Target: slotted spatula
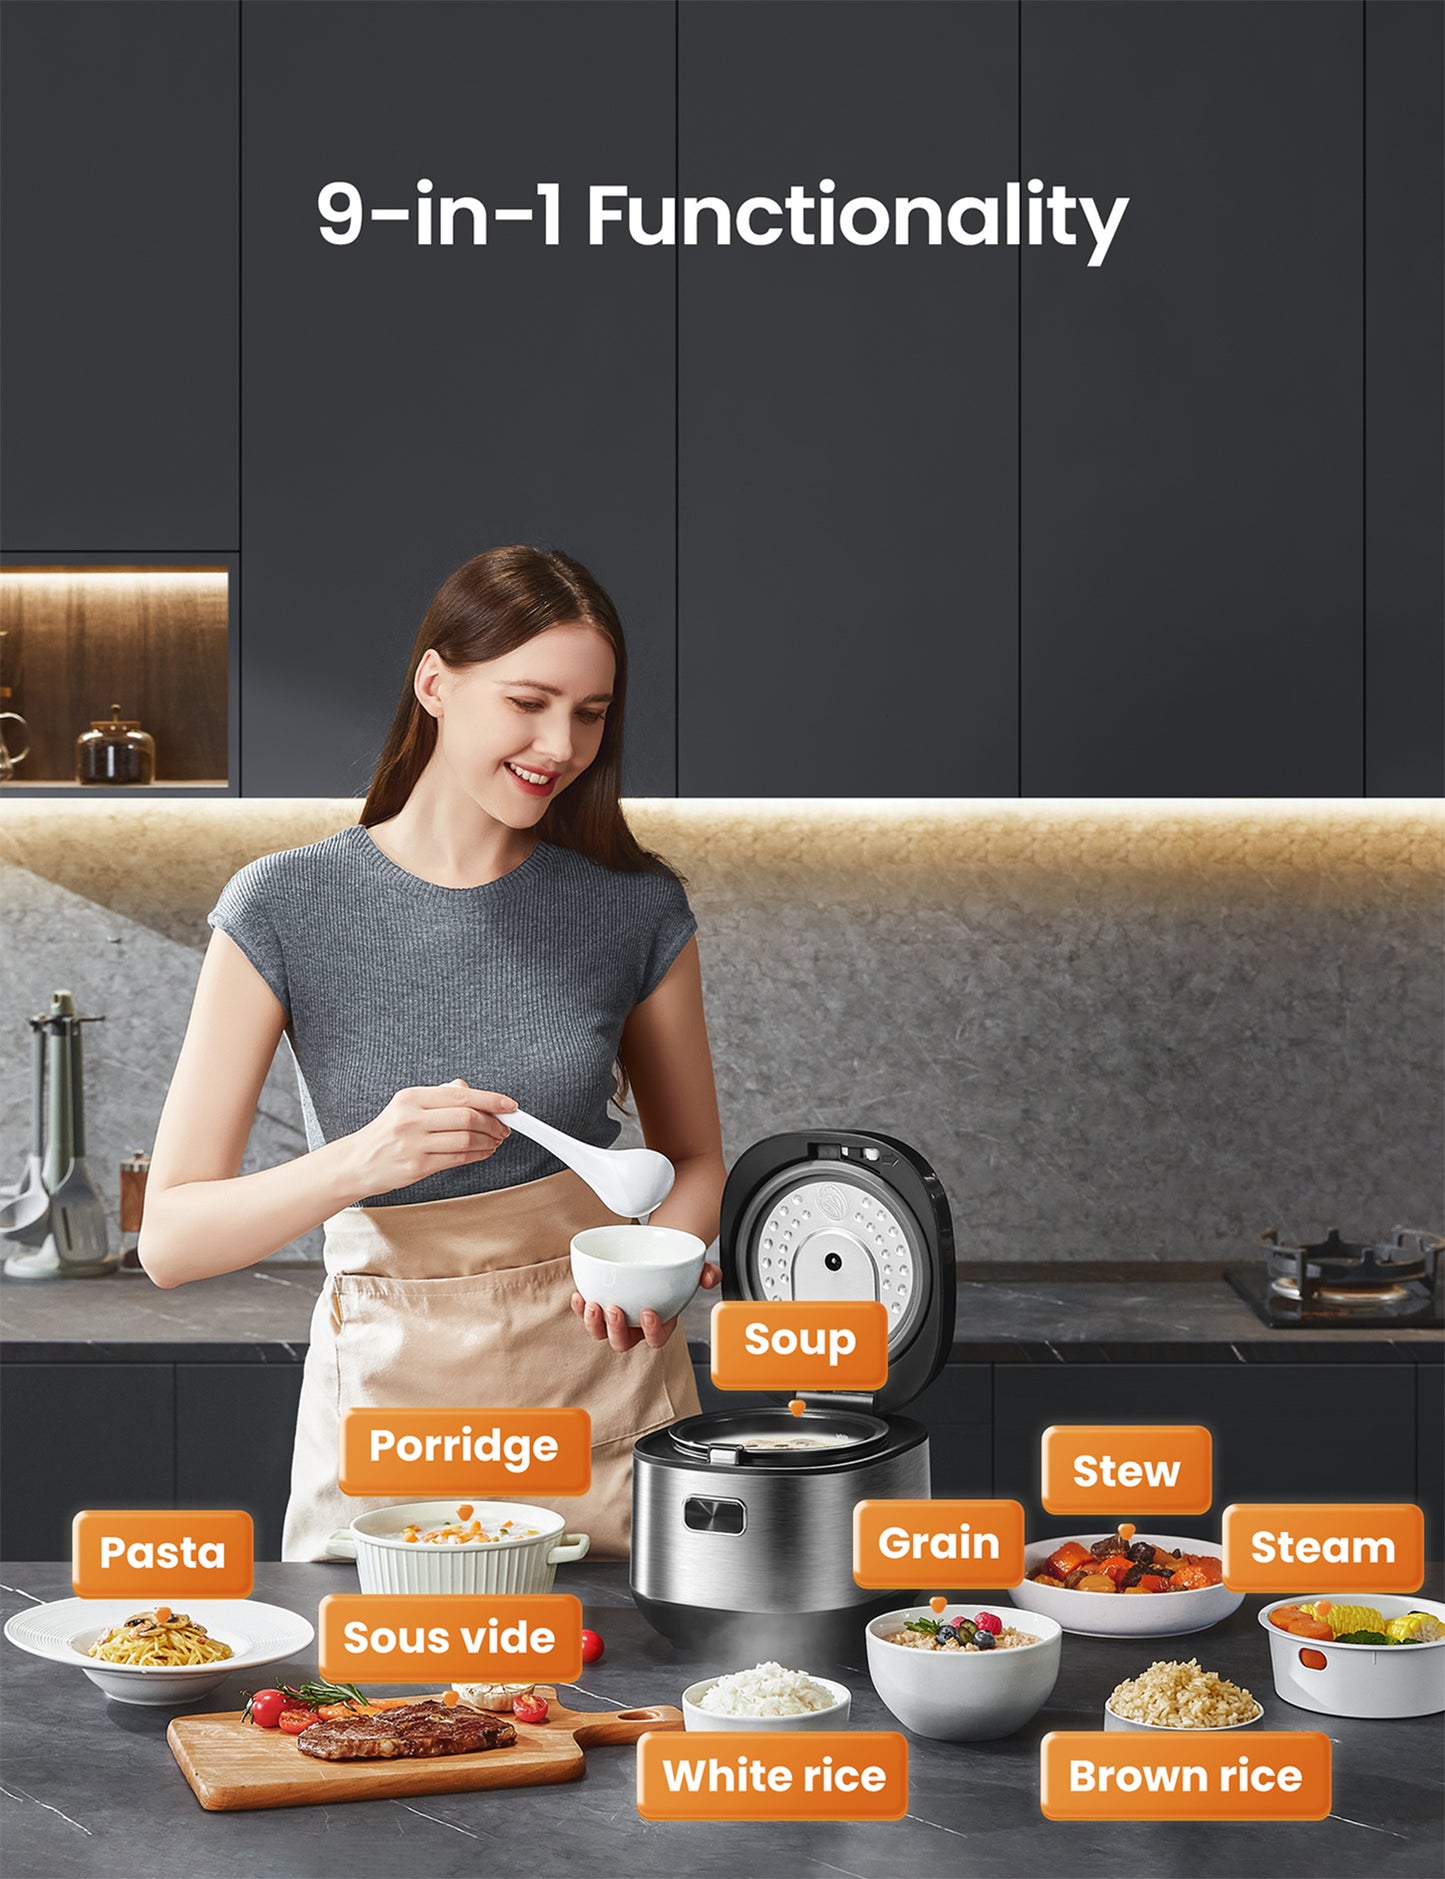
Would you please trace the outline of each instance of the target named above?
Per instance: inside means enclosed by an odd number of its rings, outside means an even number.
[[[108,1235],[104,1206],[86,1167],[81,1062],[81,1020],[71,1015],[48,1020],[47,1079],[50,1089],[46,1167],[47,1178],[60,1177],[51,1190],[51,1227],[62,1276],[82,1276],[108,1270]],[[59,1151],[52,1162],[49,1142],[53,1140]],[[68,1165],[60,1176],[64,1151],[68,1150]]]

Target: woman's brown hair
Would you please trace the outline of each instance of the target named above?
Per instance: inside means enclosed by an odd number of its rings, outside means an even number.
[[[447,578],[428,607],[413,646],[404,686],[359,819],[367,828],[399,813],[436,748],[436,723],[415,696],[414,682],[422,657],[433,649],[449,668],[500,658],[553,626],[582,623],[600,632],[614,651],[615,679],[597,755],[585,771],[549,805],[537,828],[542,840],[578,852],[609,869],[624,872],[663,871],[668,864],[640,846],[627,823],[620,804],[622,742],[627,670],[624,636],[616,607],[587,568],[558,550],[514,545],[491,549],[472,558]]]

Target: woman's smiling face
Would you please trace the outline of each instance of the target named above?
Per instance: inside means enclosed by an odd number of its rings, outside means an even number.
[[[615,676],[614,652],[604,635],[589,625],[569,624],[549,628],[503,657],[451,669],[433,651],[426,654],[415,677],[418,698],[437,720],[437,756],[459,787],[493,818],[515,829],[528,829],[538,822],[549,803],[597,757]]]

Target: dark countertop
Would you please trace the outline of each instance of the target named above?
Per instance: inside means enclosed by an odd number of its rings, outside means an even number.
[[[1264,1325],[1221,1277],[1222,1268],[1196,1263],[1119,1263],[1106,1266],[1024,1263],[967,1267],[959,1285],[953,1363],[1156,1362],[1440,1362],[1445,1341],[1441,1330],[1281,1330]],[[5,1281],[0,1284],[0,1330],[6,1362],[301,1362],[305,1356],[311,1310],[323,1278],[318,1266],[269,1264],[167,1291],[159,1290],[142,1273],[79,1281]],[[711,1297],[698,1297],[683,1318],[696,1361],[706,1362]]]
[[[1438,1718],[1358,1723],[1293,1709],[1274,1696],[1254,1597],[1220,1627],[1175,1645],[1066,1637],[1059,1682],[1045,1710],[1015,1736],[993,1743],[945,1744],[909,1735],[910,1813],[897,1824],[646,1824],[636,1813],[633,1750],[593,1748],[578,1784],[234,1814],[206,1814],[192,1797],[164,1742],[170,1714],[109,1703],[80,1676],[3,1645],[7,1698],[1,1718],[8,1879],[83,1879],[143,1871],[151,1879],[225,1879],[250,1870],[288,1879],[393,1879],[398,1872],[559,1874],[569,1872],[763,1879],[784,1871],[805,1879],[942,1879],[963,1872],[1031,1879],[1031,1875],[1206,1874],[1355,1879],[1361,1874],[1438,1874],[1442,1819]],[[1265,1728],[1326,1731],[1333,1741],[1335,1811],[1326,1821],[1280,1828],[1270,1823],[1057,1826],[1038,1811],[1038,1742],[1048,1730],[1101,1728],[1103,1699],[1120,1679],[1169,1654],[1188,1655],[1250,1689],[1265,1706]],[[557,1588],[577,1594],[607,1643],[606,1657],[565,1700],[583,1709],[677,1702],[687,1683],[738,1666],[682,1657],[631,1608],[623,1565],[562,1569]],[[353,1567],[257,1564],[256,1596],[314,1616],[320,1596],[356,1588]],[[71,1594],[67,1564],[1,1566],[4,1612]],[[859,1662],[805,1667],[841,1678],[853,1692],[852,1726],[866,1730],[898,1727],[876,1696]],[[198,1708],[232,1708],[256,1673],[238,1674]],[[1442,1574],[1432,1568],[1426,1590],[1438,1597]],[[287,1672],[311,1672],[314,1659],[295,1659]],[[980,1605],[1001,1605],[1002,1596],[978,1594]]]

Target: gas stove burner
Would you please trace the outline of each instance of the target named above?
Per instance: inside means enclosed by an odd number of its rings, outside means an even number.
[[[1406,1324],[1414,1328],[1438,1327],[1442,1322],[1438,1292],[1439,1256],[1445,1240],[1435,1234],[1397,1227],[1389,1240],[1373,1243],[1345,1242],[1335,1228],[1319,1243],[1294,1244],[1283,1240],[1277,1228],[1259,1236],[1269,1250],[1266,1266],[1229,1269],[1224,1276],[1266,1323],[1283,1328],[1305,1324],[1353,1328]]]
[[[1325,1285],[1318,1286],[1313,1295],[1320,1303],[1364,1307],[1401,1302],[1410,1296],[1405,1285]],[[1283,1298],[1299,1300],[1302,1295],[1298,1278],[1281,1276],[1271,1280],[1271,1289]]]

